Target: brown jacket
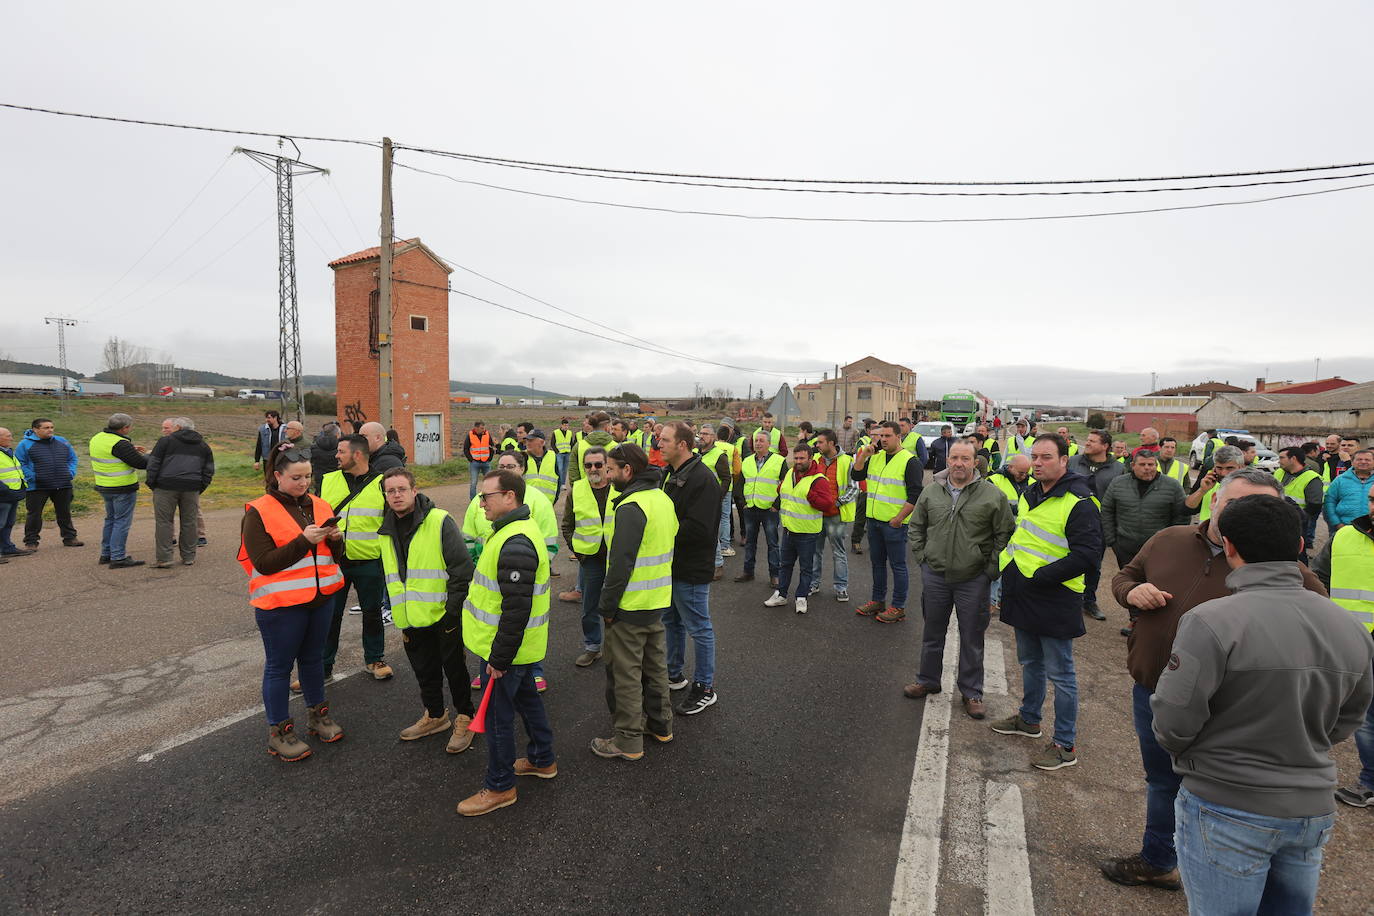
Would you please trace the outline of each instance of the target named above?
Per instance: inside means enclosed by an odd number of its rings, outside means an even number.
[[[1225,581],[1231,570],[1222,554],[1213,552],[1206,534],[1209,521],[1196,525],[1181,525],[1163,529],[1150,538],[1127,566],[1114,576],[1111,586],[1115,600],[1137,618],[1128,643],[1127,667],[1135,682],[1153,692],[1169,660],[1180,619],[1189,611],[1207,601],[1232,595]],[[1142,612],[1127,603],[1127,595],[1134,587],[1146,582],[1173,596],[1162,608]],[[1324,596],[1328,594],[1315,575],[1304,565],[1299,565],[1306,589]]]

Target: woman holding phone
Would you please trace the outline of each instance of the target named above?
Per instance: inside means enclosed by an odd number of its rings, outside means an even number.
[[[275,452],[264,495],[245,505],[238,558],[249,578],[249,597],[264,644],[263,696],[269,727],[268,752],[287,762],[298,761],[312,754],[308,745],[297,736],[289,712],[289,681],[293,665],[298,665],[307,708],[308,732],[328,744],[342,739],[344,730],[330,718],[323,691],[323,651],[331,620],[331,603],[326,599],[343,587],[343,576],[331,552],[330,543],[342,541],[328,502],[309,494],[311,467],[308,455],[294,448]]]

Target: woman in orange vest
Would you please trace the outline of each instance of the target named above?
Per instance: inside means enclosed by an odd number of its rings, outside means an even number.
[[[331,551],[330,542],[342,543],[342,533],[333,522],[333,511],[327,502],[308,493],[312,471],[308,456],[297,449],[276,452],[265,495],[247,504],[241,527],[241,544],[238,559],[249,577],[249,597],[264,644],[263,696],[269,725],[268,752],[288,762],[309,757],[311,750],[296,734],[289,713],[289,683],[293,664],[299,666],[301,687],[307,704],[308,732],[328,744],[343,738],[343,729],[330,718],[323,691],[323,653],[332,618],[332,603],[327,597],[341,590],[344,579]]]
[[[469,463],[470,489],[470,500],[475,498],[479,481],[489,472],[492,453],[492,438],[483,420],[475,420],[464,443],[464,457]]]

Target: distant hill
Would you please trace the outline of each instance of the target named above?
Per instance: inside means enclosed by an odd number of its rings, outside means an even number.
[[[207,386],[224,388],[241,387],[260,387],[275,388],[278,380],[274,378],[250,378],[233,376],[217,372],[180,367],[180,383],[187,386]],[[531,388],[517,385],[449,380],[450,391],[462,391],[480,395],[519,397],[531,397]],[[96,380],[108,382],[121,381],[127,385],[130,378],[136,379],[135,386],[147,387],[158,380],[157,364],[144,363],[132,366],[120,373],[121,379],[116,379],[112,372],[102,372],[94,376]],[[0,371],[45,374],[56,374],[59,370],[54,367],[12,361],[0,360]],[[302,383],[304,388],[331,391],[336,389],[336,375],[302,375]],[[532,396],[547,399],[565,399],[571,396],[549,390],[535,389]],[[69,374],[75,377],[84,377],[77,371],[69,368]]]
[[[38,364],[6,359],[0,359],[0,372],[45,375],[57,375],[62,373],[60,367],[43,364]],[[67,375],[74,378],[84,378],[83,372],[68,366]]]

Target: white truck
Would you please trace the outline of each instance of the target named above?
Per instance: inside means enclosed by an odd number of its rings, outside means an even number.
[[[31,392],[57,394],[60,387],[68,393],[80,393],[82,387],[75,378],[67,377],[63,380],[60,376],[52,375],[22,374],[15,373],[0,373],[0,391]]]

